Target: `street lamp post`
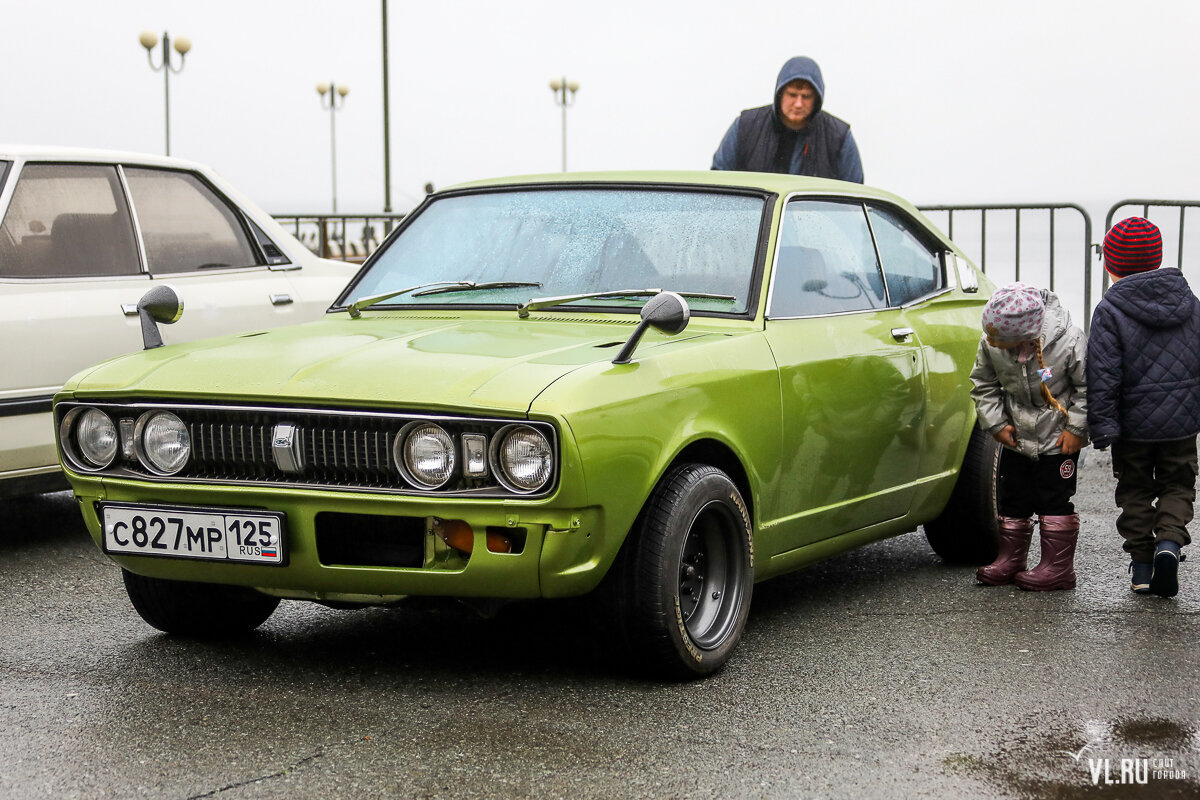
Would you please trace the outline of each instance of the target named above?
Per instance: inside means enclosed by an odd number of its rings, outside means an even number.
[[[170,155],[169,81],[170,72],[180,73],[183,68],[186,54],[191,48],[190,40],[183,36],[177,37],[174,43],[174,49],[179,55],[179,62],[177,67],[171,61],[169,34],[165,31],[162,37],[162,59],[160,64],[156,66],[153,61],[153,50],[159,42],[157,35],[149,31],[145,31],[139,35],[140,44],[146,49],[149,63],[152,69],[156,71],[162,70],[164,77],[164,106],[166,123],[165,128],[165,149],[166,155]]]
[[[567,172],[567,108],[573,104],[575,94],[581,86],[578,81],[569,81],[564,77],[552,79],[549,85],[551,89],[555,94],[555,101],[562,109],[562,171]]]
[[[344,85],[336,85],[332,80],[329,84],[319,83],[316,88],[321,97],[322,108],[328,108],[330,112],[331,138],[332,195],[332,212],[337,213],[336,184],[336,149],[335,126],[335,112],[345,106],[345,98],[349,91],[348,87]],[[326,105],[326,94],[330,97]]]

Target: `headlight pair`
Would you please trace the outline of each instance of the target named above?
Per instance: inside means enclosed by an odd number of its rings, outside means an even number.
[[[528,494],[544,488],[553,477],[553,448],[543,433],[528,425],[514,424],[504,426],[491,437],[490,446],[486,435],[464,433],[457,439],[439,425],[429,422],[413,422],[403,428],[395,440],[393,454],[395,462],[404,477],[419,488],[438,489],[461,471],[466,478],[484,478],[491,471],[499,483],[513,493]]]
[[[161,475],[177,474],[187,463],[191,453],[191,441],[186,425],[173,413],[160,410],[145,412],[134,421],[123,419],[119,425],[101,410],[94,408],[77,408],[69,412],[63,419],[61,432],[63,442],[68,443],[68,452],[82,469],[92,471],[103,470],[112,464],[119,454],[127,459],[136,457],[148,471]]]

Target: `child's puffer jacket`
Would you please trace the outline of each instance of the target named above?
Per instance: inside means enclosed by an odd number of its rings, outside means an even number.
[[[1131,275],[1111,285],[1093,314],[1090,338],[1092,357],[1087,372],[1093,389],[1089,423],[1098,448],[1120,439],[1132,441],[1171,441],[1187,438],[1200,432],[1200,304],[1179,269],[1163,268]]]
[[[992,347],[982,337],[971,379],[974,385],[971,395],[976,405],[980,428],[991,436],[1010,424],[1015,427],[1019,453],[1031,458],[1062,452],[1055,442],[1064,429],[1087,441],[1087,394],[1085,370],[1086,338],[1081,330],[1071,324],[1070,316],[1054,293],[1041,290],[1045,310],[1041,334],[1044,360],[1052,375],[1046,386],[1068,413],[1066,417],[1047,402],[1041,392],[1039,371],[1041,367],[1035,353],[1023,364],[1018,361],[1018,349],[1005,350]]]

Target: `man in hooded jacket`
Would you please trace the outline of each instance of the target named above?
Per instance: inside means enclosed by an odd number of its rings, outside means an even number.
[[[811,58],[799,56],[787,61],[778,75],[773,104],[743,111],[730,127],[714,155],[712,169],[769,172],[813,176],[862,183],[863,175],[859,152],[848,123],[822,110],[825,88],[819,65]]]

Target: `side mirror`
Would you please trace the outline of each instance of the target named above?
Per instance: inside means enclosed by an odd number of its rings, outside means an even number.
[[[156,323],[172,324],[178,321],[182,316],[184,305],[174,289],[166,285],[160,285],[149,290],[138,301],[137,308],[143,339],[144,349],[151,349],[163,346],[163,341]]]
[[[670,335],[678,334],[686,328],[690,319],[690,309],[685,299],[679,294],[667,291],[653,296],[642,308],[640,314],[641,320],[631,336],[611,363],[616,364],[625,364],[630,363],[632,355],[646,329],[650,327]]]

